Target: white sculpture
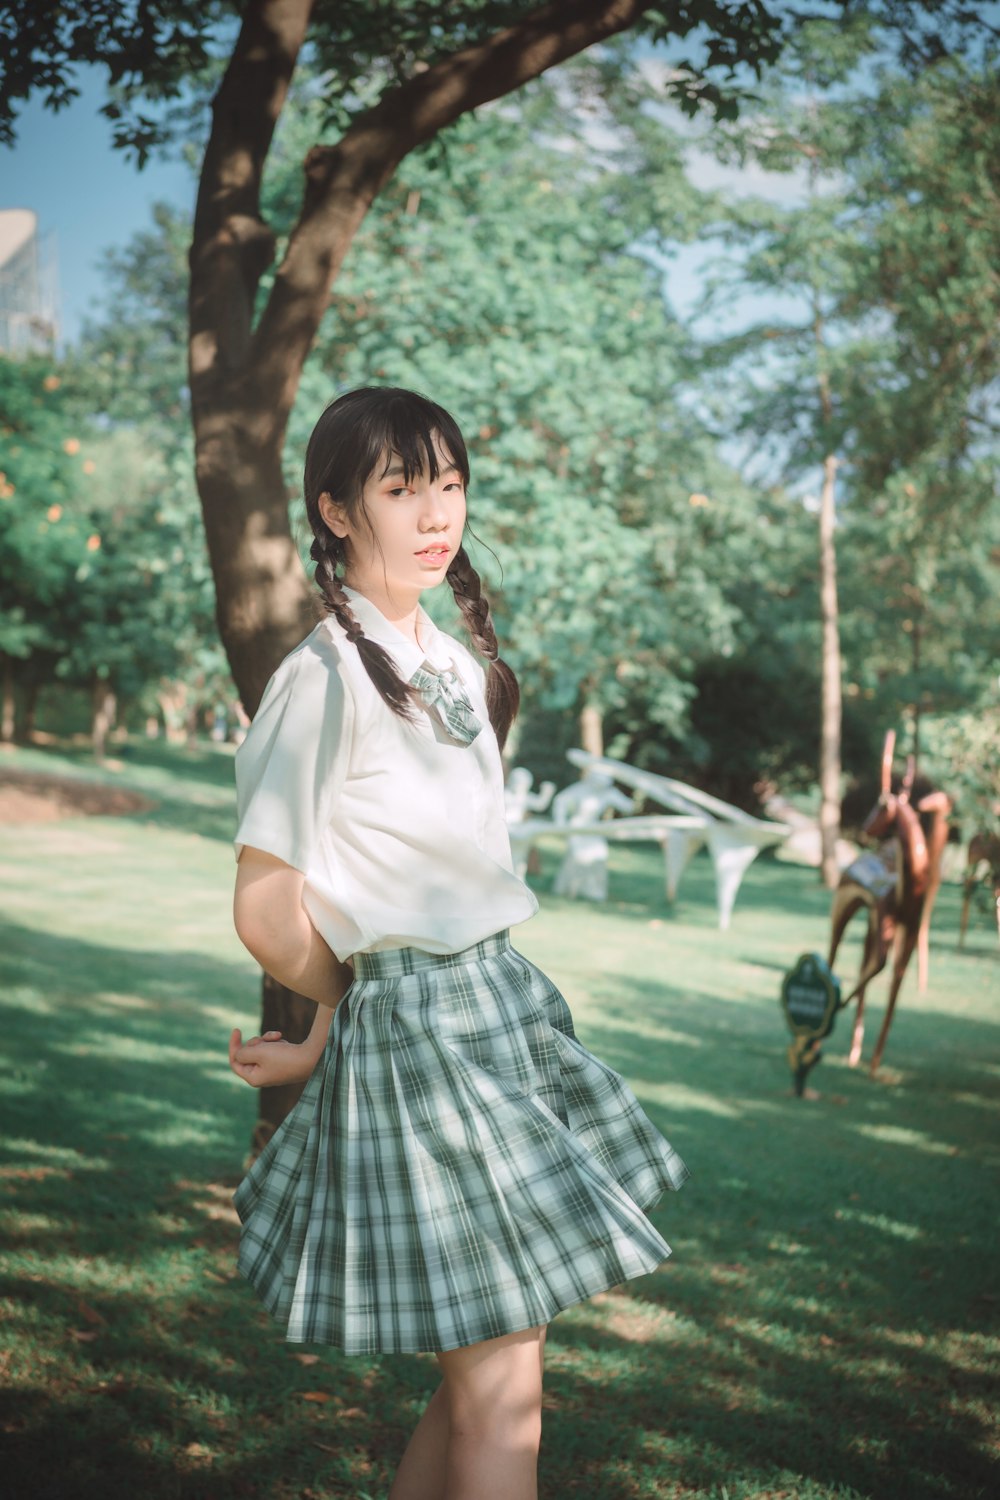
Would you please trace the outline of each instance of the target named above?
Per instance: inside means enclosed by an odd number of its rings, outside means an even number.
[[[632,812],[633,800],[615,788],[612,777],[599,770],[587,769],[580,781],[563,789],[552,800],[553,819],[556,824],[575,828],[600,822],[609,809]],[[553,889],[558,895],[603,901],[607,899],[607,874],[608,844],[603,836],[592,833],[574,834],[569,837],[565,856],[556,877]]]
[[[606,901],[608,842],[655,841],[664,854],[666,896],[672,902],[689,859],[704,843],[708,846],[715,872],[719,929],[727,930],[742,876],[760,850],[787,838],[791,829],[779,823],[762,820],[684,783],[580,750],[569,750],[567,755],[586,775],[551,798],[552,819],[525,815],[533,804],[523,799],[531,777],[522,767],[510,775],[508,828],[515,871],[524,879],[535,843],[546,836],[566,839],[568,849],[553,886],[557,894]],[[617,780],[665,806],[670,812],[636,816],[631,813],[636,802],[613,786]],[[604,817],[612,808],[627,815],[617,818]],[[540,799],[553,784],[545,782],[536,797]]]
[[[663,820],[634,819],[629,822],[665,823],[659,838],[664,852],[667,897],[674,900],[682,873],[692,855],[703,842],[708,845],[715,870],[719,929],[727,930],[735,900],[744,873],[760,850],[787,839],[790,829],[780,824],[758,819],[736,807],[684,783],[627,765],[623,762],[574,749],[567,752],[568,758],[579,767],[602,770],[608,775],[633,787],[681,816]]]
[[[788,827],[789,835],[785,844],[778,857],[796,863],[804,864],[818,869],[822,862],[822,840],[818,820],[799,810],[776,792],[772,792],[762,804],[769,818]],[[859,851],[856,845],[844,838],[838,838],[836,842],[836,861],[842,872],[858,857]]]
[[[510,771],[505,787],[505,811],[508,824],[523,822],[528,811],[543,812],[549,805],[556,790],[555,783],[551,781],[544,781],[536,792],[532,792],[533,773],[529,769],[522,767],[515,767]]]

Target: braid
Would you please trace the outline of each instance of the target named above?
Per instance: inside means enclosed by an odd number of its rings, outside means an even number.
[[[481,579],[472,564],[464,547],[460,547],[447,571],[447,578],[476,648],[489,662],[486,677],[486,701],[491,723],[502,751],[519,706],[520,692],[516,676],[512,670],[499,656],[499,648],[488,601],[482,592]]]
[[[315,535],[309,554],[317,564],[313,578],[321,592],[328,612],[333,614],[345,632],[348,641],[356,645],[363,665],[375,687],[389,707],[401,717],[412,721],[416,718],[415,691],[399,676],[390,654],[376,642],[367,638],[352,611],[336,568],[340,540],[324,528]]]
[[[325,528],[315,536],[310,549],[310,556],[317,564],[314,574],[314,581],[321,590],[328,612],[333,613],[346,633],[348,641],[355,643],[363,638],[363,629],[351,611],[349,603],[336,572],[338,540]]]

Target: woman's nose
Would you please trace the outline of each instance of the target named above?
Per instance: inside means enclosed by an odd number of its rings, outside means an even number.
[[[430,485],[426,491],[423,509],[423,518],[425,526],[432,526],[436,527],[446,525],[450,515],[448,497],[443,488],[436,485]]]

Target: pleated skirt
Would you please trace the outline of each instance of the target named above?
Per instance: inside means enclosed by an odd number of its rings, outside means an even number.
[[[646,1215],[665,1190],[677,1190],[690,1174],[680,1156],[652,1124],[624,1080],[577,1041],[568,1003],[550,980],[512,947],[506,930],[455,954],[437,955],[410,948],[354,955],[355,979],[334,1014],[328,1042],[296,1105],[258,1157],[233,1197],[242,1224],[238,1266],[290,1341],[333,1345],[350,1354],[443,1351],[547,1323],[562,1309],[658,1267],[672,1252]]]

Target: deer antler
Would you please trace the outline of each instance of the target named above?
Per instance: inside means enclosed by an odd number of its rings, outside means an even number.
[[[883,751],[881,773],[881,790],[883,797],[889,797],[891,790],[891,778],[896,736],[894,730],[889,730],[886,734]]]
[[[945,792],[938,790],[924,795],[915,807],[918,812],[939,812],[946,816],[951,812],[953,805],[952,800]]]
[[[915,775],[916,765],[916,760],[914,755],[910,754],[907,758],[906,767],[900,791],[900,796],[908,801],[912,789]]]

